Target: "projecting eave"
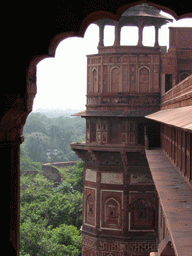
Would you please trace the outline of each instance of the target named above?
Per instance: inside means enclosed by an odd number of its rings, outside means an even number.
[[[148,110],[139,110],[135,111],[123,110],[87,110],[71,115],[73,116],[90,117],[143,117],[152,113],[152,111]]]
[[[144,116],[147,118],[161,123],[176,127],[192,132],[192,106],[186,106],[188,107],[175,108],[171,109],[161,110],[152,114]]]
[[[83,116],[85,111],[83,111],[70,115],[73,116]]]

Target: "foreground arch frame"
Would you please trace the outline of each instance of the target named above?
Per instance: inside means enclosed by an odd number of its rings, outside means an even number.
[[[164,6],[162,1],[152,2],[142,1],[130,3],[123,0],[114,0],[112,4],[109,0],[96,0],[92,1],[80,1],[77,6],[75,1],[67,4],[66,1],[57,1],[50,6],[43,5],[40,7],[35,0],[32,5],[27,6],[25,12],[19,5],[12,14],[10,8],[7,8],[9,16],[8,22],[12,21],[12,30],[19,31],[20,33],[17,40],[21,51],[14,49],[12,56],[17,52],[22,53],[23,47],[27,50],[25,56],[26,67],[25,74],[21,76],[21,80],[16,76],[21,73],[21,66],[14,65],[15,72],[12,76],[12,84],[9,80],[10,85],[5,88],[2,94],[0,128],[0,148],[2,159],[7,159],[7,164],[6,169],[3,173],[3,180],[5,184],[2,192],[7,195],[7,202],[3,205],[4,213],[3,219],[8,220],[5,224],[5,237],[11,242],[10,251],[10,255],[19,255],[19,214],[20,192],[20,169],[19,165],[20,151],[20,145],[24,139],[22,136],[23,129],[27,116],[32,110],[33,100],[37,91],[36,84],[36,65],[43,59],[49,57],[54,57],[57,46],[63,39],[74,36],[83,37],[86,30],[90,23],[102,18],[108,18],[118,20],[125,10],[137,4],[146,3],[171,14],[176,19],[187,17],[192,17],[192,8],[186,1],[181,8],[180,3],[174,3],[173,7],[171,3],[166,2]],[[11,40],[15,34],[9,33]],[[9,211],[9,218],[7,218],[7,211]]]

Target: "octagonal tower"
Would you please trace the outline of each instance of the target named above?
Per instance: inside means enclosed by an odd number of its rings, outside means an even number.
[[[157,146],[159,142],[158,136],[154,137],[152,132],[159,129],[143,117],[159,110],[160,98],[160,60],[161,48],[158,42],[158,34],[159,28],[170,20],[160,14],[159,10],[146,4],[142,4],[131,8],[126,11],[118,22],[107,19],[97,20],[100,36],[97,54],[87,56],[87,100],[86,111],[75,114],[86,118],[86,143],[72,143],[71,147],[84,162],[83,220],[82,227],[82,255],[95,255],[102,256],[107,255],[128,256],[135,255],[140,256],[149,255],[151,251],[156,251],[158,238],[157,229],[158,202],[154,185],[145,155],[145,146],[150,147]],[[138,26],[138,46],[120,46],[120,31],[123,26]],[[155,26],[155,38],[154,47],[144,47],[142,43],[143,26]],[[114,45],[105,47],[103,41],[104,29],[105,25],[115,26]]]

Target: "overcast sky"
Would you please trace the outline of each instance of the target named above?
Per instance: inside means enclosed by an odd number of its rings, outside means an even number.
[[[84,38],[72,37],[74,38],[68,38],[62,41],[57,48],[55,58],[47,58],[41,61],[37,66],[37,94],[34,101],[33,110],[36,111],[39,109],[67,109],[84,110],[86,102],[86,59],[86,55],[91,54],[95,54],[98,52],[97,48],[99,37],[99,29],[97,25],[91,24],[87,29]],[[188,19],[183,19],[179,21],[172,21],[174,22],[163,26],[160,30],[159,35],[159,44],[162,46],[166,45],[168,48],[169,34],[168,26],[173,26],[192,27],[192,18]],[[123,27],[121,31],[121,45],[136,45],[138,40],[138,34],[137,27]],[[146,46],[153,46],[155,39],[155,32],[154,27],[149,27],[144,29],[143,34],[143,44]],[[113,45],[114,41],[114,26],[106,26],[104,33],[104,45]],[[163,15],[171,16],[162,12]]]

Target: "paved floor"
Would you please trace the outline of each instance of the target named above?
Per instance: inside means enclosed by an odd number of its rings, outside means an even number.
[[[146,153],[153,179],[155,183],[162,207],[166,220],[167,226],[169,231],[176,255],[179,256],[192,256],[192,191],[190,187],[179,172],[166,156],[161,149],[156,149],[154,150],[146,150]]]

